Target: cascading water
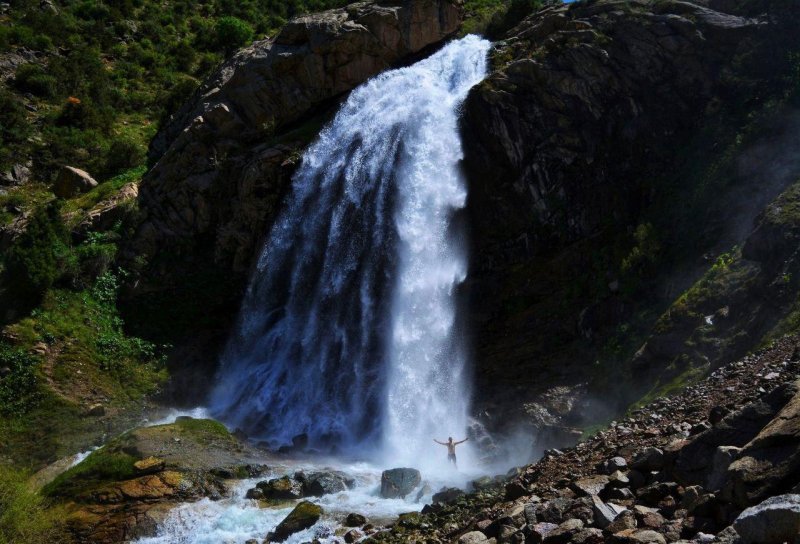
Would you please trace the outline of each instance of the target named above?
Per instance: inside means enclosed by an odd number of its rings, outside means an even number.
[[[469,35],[410,67],[384,73],[352,92],[336,117],[304,155],[287,204],[270,233],[244,301],[237,330],[228,345],[211,402],[212,413],[232,425],[277,444],[289,443],[294,435],[306,434],[312,447],[354,452],[381,448],[388,456],[387,461],[413,463],[423,456],[446,454],[431,441],[465,433],[469,398],[463,349],[455,331],[454,291],[467,273],[462,237],[453,224],[453,214],[465,205],[466,191],[459,167],[462,152],[457,123],[458,108],[470,88],[484,78],[489,42]]]

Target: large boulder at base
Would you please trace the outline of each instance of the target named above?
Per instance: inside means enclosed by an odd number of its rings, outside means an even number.
[[[295,479],[299,481],[302,485],[304,496],[318,497],[328,494],[338,493],[355,487],[355,480],[345,473],[338,471],[320,471],[307,474],[301,472],[295,473]]]
[[[302,483],[288,476],[258,483],[256,487],[262,492],[265,499],[284,500],[290,500],[302,498],[304,496]]]
[[[788,494],[772,497],[755,506],[748,508],[741,513],[735,521],[733,526],[746,543],[775,544],[786,542],[794,542],[800,534],[800,494]]]
[[[714,427],[698,435],[680,450],[671,469],[673,477],[682,485],[699,485],[713,489],[722,486],[719,475],[715,473],[715,456],[720,446],[728,446],[743,447],[760,433],[800,390],[798,383],[779,387],[763,397],[728,415]]]
[[[744,447],[736,460],[728,467],[727,478],[728,482],[723,491],[725,496],[741,507],[748,506],[759,502],[776,493],[786,492],[800,482],[800,393],[798,393],[783,408],[772,421],[763,428],[759,434]]]
[[[64,166],[60,171],[53,187],[53,191],[55,195],[61,198],[70,198],[78,194],[87,192],[99,184],[86,171],[76,168],[68,166]]]
[[[308,501],[301,501],[292,511],[276,528],[274,531],[267,536],[267,541],[277,542],[281,542],[285,540],[293,534],[312,527],[319,520],[323,513],[322,507]]]
[[[409,494],[413,489],[420,485],[421,481],[421,475],[418,470],[411,468],[394,468],[383,472],[381,479],[381,489],[380,493],[383,498],[402,498]]]

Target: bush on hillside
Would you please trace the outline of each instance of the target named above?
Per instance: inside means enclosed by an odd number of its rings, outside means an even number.
[[[75,269],[74,257],[69,250],[69,234],[60,217],[60,210],[58,202],[54,201],[33,213],[24,233],[17,238],[7,252],[4,258],[8,282],[14,292],[22,299],[38,298],[61,277]]]
[[[230,16],[225,16],[218,20],[215,28],[217,39],[219,46],[229,52],[250,42],[253,38],[254,33],[252,27],[244,21],[236,17]]]

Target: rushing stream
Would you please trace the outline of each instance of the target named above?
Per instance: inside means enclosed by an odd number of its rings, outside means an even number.
[[[466,189],[459,167],[462,151],[458,128],[458,111],[470,88],[484,78],[489,42],[469,35],[410,67],[386,72],[353,91],[334,119],[306,151],[284,209],[269,234],[244,301],[237,329],[230,339],[208,409],[213,416],[275,447],[291,444],[294,437],[305,435],[309,447],[321,453],[316,463],[286,461],[273,468],[274,477],[323,466],[322,455],[331,455],[327,465],[350,474],[359,482],[355,489],[315,499],[326,510],[323,519],[310,529],[292,536],[289,542],[330,541],[343,516],[357,511],[376,523],[422,507],[441,486],[463,486],[486,468],[475,465],[469,443],[459,447],[459,471],[447,463],[447,450],[432,441],[466,436],[470,395],[463,338],[456,317],[455,291],[466,275],[465,239],[453,216],[465,205]],[[256,480],[239,483],[230,498],[183,505],[173,510],[159,529],[158,536],[138,541],[143,544],[244,542],[250,538],[263,539],[292,508],[264,508],[243,496]],[[420,469],[428,486],[402,499],[382,499],[379,495],[381,469],[405,465]]]

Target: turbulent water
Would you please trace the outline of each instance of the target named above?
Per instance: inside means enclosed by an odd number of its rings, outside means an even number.
[[[290,443],[295,436],[305,434],[311,447],[344,453],[383,452],[389,461],[410,463],[432,454],[444,458],[446,451],[431,439],[464,438],[469,400],[464,351],[455,315],[455,290],[466,274],[464,244],[453,215],[465,205],[466,189],[458,166],[462,153],[457,124],[458,109],[470,88],[484,78],[489,42],[469,35],[410,67],[386,72],[353,91],[330,125],[305,152],[286,206],[271,230],[245,298],[237,330],[229,342],[209,408],[215,416],[277,446]]]

